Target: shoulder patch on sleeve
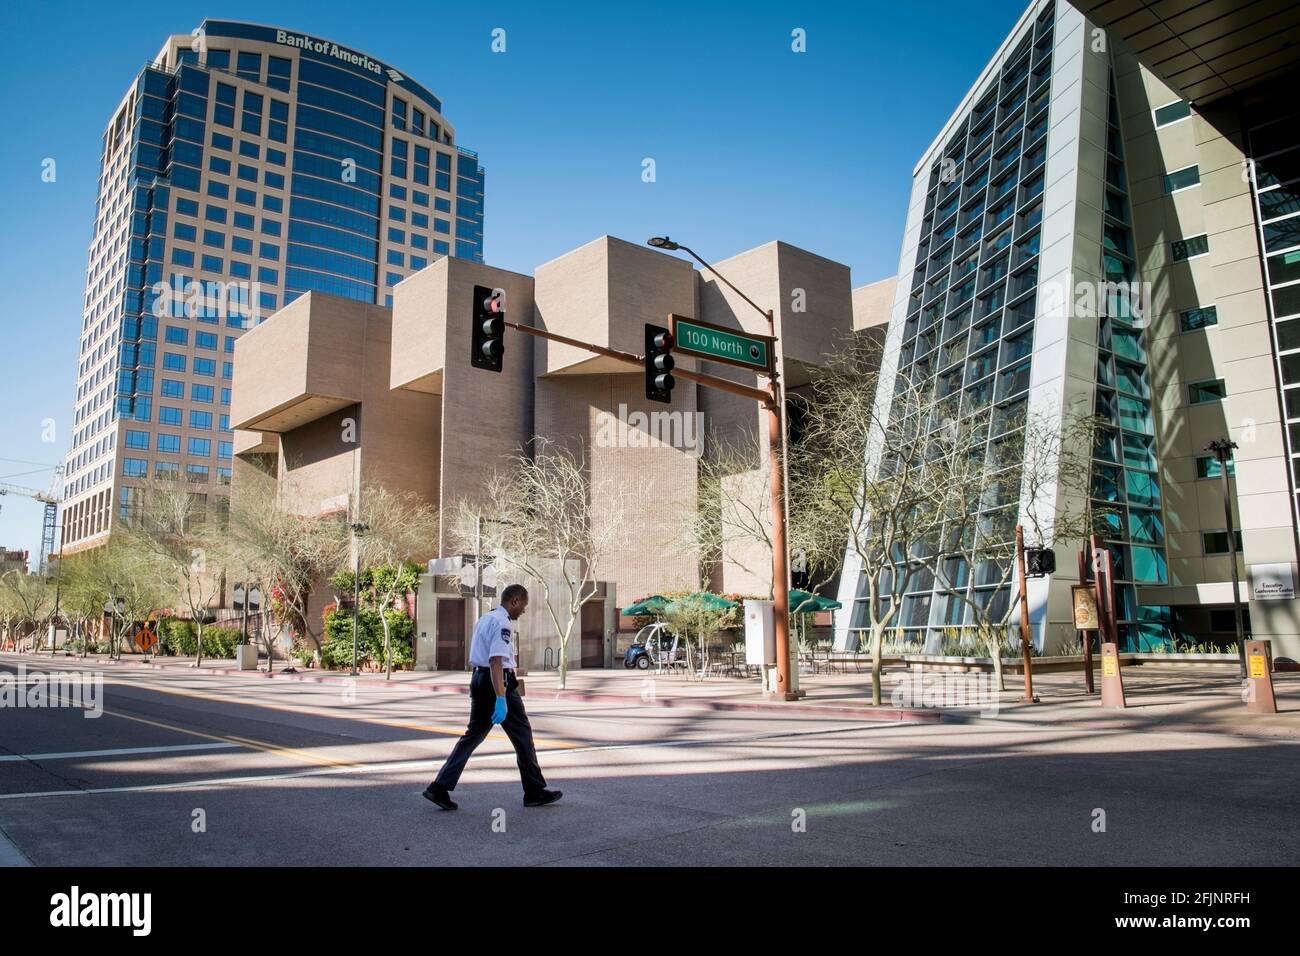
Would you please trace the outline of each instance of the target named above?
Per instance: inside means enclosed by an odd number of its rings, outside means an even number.
[[[509,627],[502,627],[500,635],[501,639],[509,644],[510,639],[511,631]]]

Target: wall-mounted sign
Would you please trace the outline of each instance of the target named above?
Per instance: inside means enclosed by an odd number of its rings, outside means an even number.
[[[1071,587],[1073,609],[1074,625],[1076,629],[1092,631],[1099,630],[1100,626],[1100,619],[1095,591],[1088,585],[1076,585]]]
[[[1252,599],[1258,601],[1270,601],[1291,600],[1295,598],[1295,588],[1293,571],[1290,563],[1250,565],[1248,570],[1251,587]]]

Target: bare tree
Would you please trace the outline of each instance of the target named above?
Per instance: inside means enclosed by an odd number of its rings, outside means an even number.
[[[1019,606],[1019,587],[1012,584],[1016,576],[1015,527],[1023,524],[1027,546],[1047,547],[1085,537],[1099,516],[1088,500],[1091,455],[1101,421],[1093,417],[1067,415],[1065,420],[1013,406],[1012,410],[987,408],[968,416],[959,440],[940,444],[937,465],[946,476],[938,508],[944,520],[939,545],[925,560],[954,611],[970,623],[957,626],[963,635],[969,633],[992,660],[999,690],[1004,689],[1002,654],[1020,643],[1011,625]]]
[[[816,516],[812,526],[836,525],[847,531],[848,546],[858,564],[866,594],[864,609],[869,627],[873,704],[881,704],[882,643],[886,632],[897,625],[904,599],[939,531],[936,509],[943,477],[932,461],[932,423],[943,409],[927,391],[899,378],[891,401],[877,403],[877,373],[859,352],[866,346],[849,339],[814,379],[804,424],[803,452],[794,468],[802,485],[801,498]]]
[[[715,569],[725,560],[751,576],[768,581],[768,597],[771,598],[772,536],[768,470],[763,467],[763,449],[756,431],[743,430],[732,437],[711,433],[705,445],[709,452],[698,461],[696,507],[683,509],[677,535],[684,548],[700,555],[699,581],[706,587]]]
[[[483,553],[492,554],[499,565],[536,582],[547,615],[560,644],[559,687],[566,687],[568,646],[583,605],[596,595],[598,577],[606,559],[629,543],[628,519],[645,498],[644,487],[619,483],[610,478],[590,478],[582,450],[574,451],[543,439],[535,440],[535,456],[517,454],[508,468],[491,476],[478,502],[461,501],[455,508],[450,531],[453,540],[465,551],[472,547],[476,517],[481,520]]]
[[[235,486],[232,494],[224,546],[230,570],[262,585],[264,623],[271,613],[269,596],[280,603],[282,625],[295,624],[318,651],[322,643],[307,614],[308,600],[314,588],[345,564],[349,543],[346,525],[336,516],[301,515],[282,509],[273,483],[255,481]],[[273,663],[273,636],[268,625],[261,629],[270,659]]]

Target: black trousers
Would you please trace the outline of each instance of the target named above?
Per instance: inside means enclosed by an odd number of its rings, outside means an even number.
[[[490,671],[484,668],[475,668],[470,683],[470,718],[466,732],[458,741],[433,783],[453,791],[470,756],[486,737],[493,726],[491,720],[496,702],[496,693],[492,683]],[[518,682],[513,671],[506,671],[504,677],[507,694],[507,716],[501,725],[514,747],[525,797],[535,796],[547,787],[538,762],[531,729],[518,688]]]

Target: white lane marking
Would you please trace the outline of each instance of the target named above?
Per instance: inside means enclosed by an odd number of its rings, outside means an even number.
[[[22,793],[0,794],[0,801],[51,797],[195,789],[259,782],[270,782],[334,774],[357,774],[438,768],[445,762],[445,757],[364,765],[331,767],[289,772],[119,787],[79,789]],[[888,729],[880,724],[873,724],[829,730],[778,732],[705,740],[662,741],[643,743],[604,744],[581,748],[549,750],[539,749],[538,754],[573,754],[620,750],[735,743],[778,738],[840,734],[856,731]],[[476,763],[503,758],[515,759],[514,750],[491,754],[475,755]]]
[[[0,762],[10,762],[106,757],[142,754],[213,750],[220,749],[238,749],[239,745],[232,743],[209,743],[205,744],[181,745],[110,749],[70,752],[0,755]]]

